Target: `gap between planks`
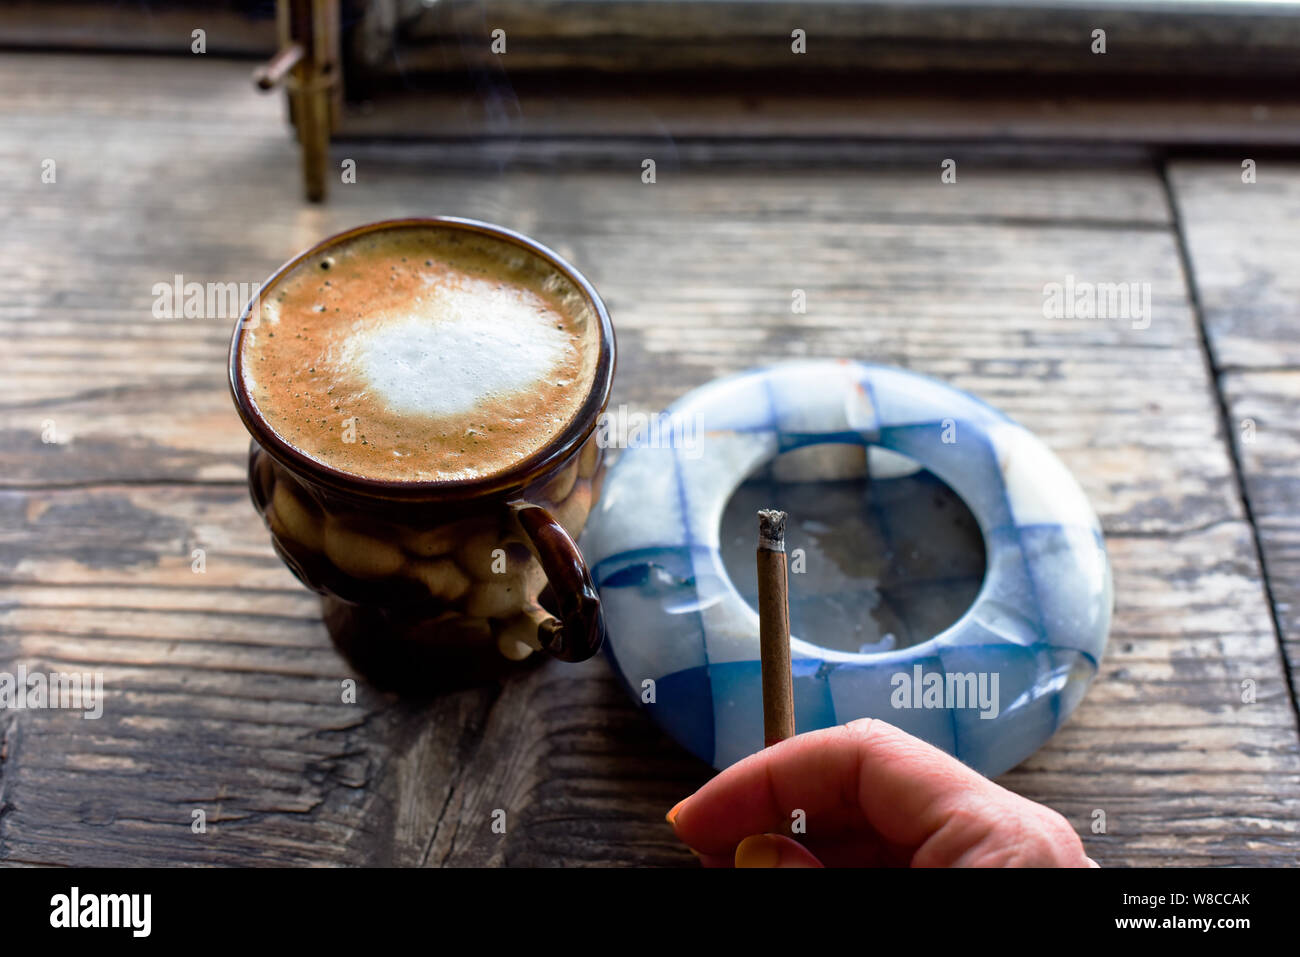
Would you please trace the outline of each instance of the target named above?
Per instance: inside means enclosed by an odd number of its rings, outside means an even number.
[[[1300,698],[1297,694],[1296,681],[1285,651],[1285,633],[1279,613],[1268,562],[1260,531],[1246,483],[1244,467],[1236,443],[1232,441],[1232,420],[1221,377],[1222,373],[1215,365],[1213,351],[1197,281],[1195,265],[1188,245],[1182,213],[1167,164],[1160,164],[1157,172],[1168,203],[1177,252],[1185,280],[1187,300],[1198,332],[1205,371],[1216,400],[1220,432],[1232,470],[1237,495],[1249,526],[1256,560],[1260,570],[1260,582],[1276,642],[1277,656],[1287,688],[1297,731],[1297,741],[1300,742]]]

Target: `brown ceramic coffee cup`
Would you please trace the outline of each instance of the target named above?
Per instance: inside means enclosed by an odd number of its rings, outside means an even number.
[[[476,221],[439,217],[378,222],[332,236],[288,261],[265,284],[234,330],[228,372],[236,407],[252,438],[249,469],[251,498],[271,532],[273,547],[296,576],[321,596],[325,619],[337,648],[382,685],[435,689],[465,684],[542,651],[563,661],[581,661],[597,653],[605,635],[600,603],[585,562],[575,542],[600,491],[604,458],[596,426],[608,400],[615,364],[615,338],[607,310],[589,281],[551,250],[516,232]],[[426,230],[462,233],[468,241],[503,242],[554,275],[591,329],[594,373],[572,419],[536,451],[489,474],[448,480],[412,481],[367,477],[327,465],[279,435],[250,395],[242,345],[256,311],[300,265],[382,230]]]

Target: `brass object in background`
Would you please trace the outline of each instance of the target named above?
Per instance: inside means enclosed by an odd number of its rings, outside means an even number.
[[[330,135],[337,126],[341,102],[338,0],[278,0],[277,21],[280,49],[271,59],[254,70],[253,79],[259,89],[266,91],[284,83],[289,96],[290,118],[301,146],[304,188],[307,199],[319,202],[326,196],[326,172]]]

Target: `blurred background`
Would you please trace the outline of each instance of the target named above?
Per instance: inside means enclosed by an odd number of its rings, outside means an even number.
[[[565,137],[569,151],[599,151],[595,138],[636,138],[680,152],[698,138],[734,140],[738,151],[747,140],[798,137],[802,139],[1064,141],[1172,146],[1237,144],[1294,145],[1300,134],[1290,97],[1300,64],[1300,24],[1294,2],[1188,2],[1184,0],[1022,0],[1012,3],[848,0],[295,0],[16,2],[6,12],[0,41],[12,48],[194,55],[266,59],[273,67],[264,80],[293,87],[294,123],[311,158],[307,172],[313,196],[322,192],[323,143],[328,139],[381,138],[458,142],[502,161],[545,157]]]

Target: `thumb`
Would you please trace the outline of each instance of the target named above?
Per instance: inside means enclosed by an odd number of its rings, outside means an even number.
[[[760,834],[745,838],[735,849],[735,868],[823,868],[821,862],[799,843],[782,835],[770,834]]]

